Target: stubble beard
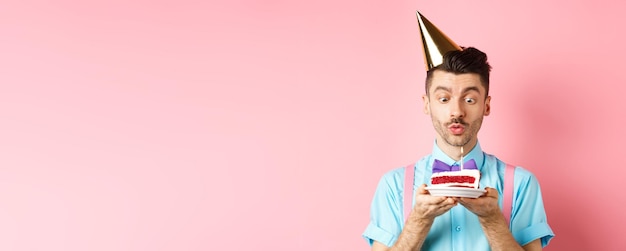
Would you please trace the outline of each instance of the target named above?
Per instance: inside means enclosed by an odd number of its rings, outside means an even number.
[[[433,121],[433,125],[436,131],[447,144],[452,146],[459,147],[467,145],[477,134],[482,124],[482,117],[472,122],[471,124],[467,123],[462,119],[455,118],[448,122],[444,123],[435,119],[435,118],[431,116],[431,120]],[[464,126],[465,130],[463,134],[459,136],[453,135],[447,130],[448,126],[454,123],[458,123]]]

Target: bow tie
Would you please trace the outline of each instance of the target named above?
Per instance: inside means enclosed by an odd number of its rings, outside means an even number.
[[[460,166],[455,164],[456,165],[450,166],[448,165],[443,162],[438,160],[434,160],[432,173],[435,173],[447,171],[458,171],[460,170]],[[474,159],[467,160],[464,164],[463,168],[466,169],[477,169],[476,163]]]

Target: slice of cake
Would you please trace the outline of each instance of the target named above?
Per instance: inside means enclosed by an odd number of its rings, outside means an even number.
[[[467,162],[474,162],[465,164],[466,168],[463,170],[447,171],[443,171],[433,172],[431,179],[431,183],[432,187],[465,187],[477,189],[479,185],[480,175],[480,171],[476,169],[476,166],[474,160],[471,160]]]
[[[434,173],[431,177],[431,185],[434,187],[443,187],[441,186],[450,187],[467,187],[477,189],[479,184],[480,174],[479,170],[469,170],[465,169],[460,171],[453,171]]]

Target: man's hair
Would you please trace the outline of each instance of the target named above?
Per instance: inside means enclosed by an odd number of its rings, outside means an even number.
[[[445,54],[443,58],[443,63],[438,66],[431,69],[427,72],[425,89],[426,87],[426,94],[429,94],[429,89],[431,85],[433,73],[438,70],[440,70],[456,74],[469,73],[475,73],[479,75],[482,84],[486,91],[485,97],[487,97],[489,92],[489,78],[491,67],[487,61],[487,55],[483,52],[473,47],[467,47],[460,51],[454,50]]]

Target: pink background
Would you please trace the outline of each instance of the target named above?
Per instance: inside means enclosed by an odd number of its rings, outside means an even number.
[[[479,137],[484,149],[511,163],[523,166],[537,174],[542,186],[549,221],[557,236],[546,250],[625,250],[626,242],[620,235],[626,222],[623,189],[624,130],[626,79],[624,72],[624,4],[608,0],[586,1],[365,1],[346,0],[340,1],[224,1],[216,4],[199,1],[56,1],[0,3],[0,251],[152,250],[370,250],[360,235],[368,223],[370,201],[380,176],[388,170],[411,163],[430,151],[435,134],[428,117],[421,112],[425,70],[415,15],[417,9],[462,46],[476,46],[489,54],[492,65],[492,114],[487,117]]]

